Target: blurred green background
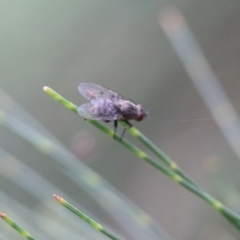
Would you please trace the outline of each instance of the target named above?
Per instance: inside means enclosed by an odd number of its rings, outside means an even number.
[[[185,71],[158,22],[159,13],[167,6],[175,6],[182,12],[237,112],[240,111],[239,91],[240,87],[240,14],[240,2],[232,0],[174,1],[141,1],[110,1],[106,0],[90,1],[0,1],[0,30],[1,34],[0,63],[0,86],[83,162],[107,180],[117,189],[146,212],[174,239],[184,240],[239,239],[239,233],[224,219],[204,202],[137,158],[120,145],[104,135],[77,115],[72,113],[50,98],[41,89],[46,85],[52,88],[77,105],[87,102],[79,93],[77,88],[81,81],[89,81],[103,85],[143,105],[151,117],[135,125],[193,178],[209,192],[234,210],[239,212],[239,161],[228,145],[214,120],[193,120],[212,118],[210,114]],[[2,148],[20,160],[57,186],[68,196],[96,215],[101,222],[127,239],[135,239],[126,233],[83,191],[67,177],[62,174],[48,156],[40,153],[20,137],[1,127],[0,132],[0,143]],[[5,194],[31,209],[39,209],[41,203],[7,178],[5,168],[1,165],[0,180],[0,187],[3,194],[0,201],[5,207],[9,202],[3,198]],[[9,207],[15,212],[12,216],[20,223],[31,220],[31,216],[24,211],[20,211],[14,203]],[[4,232],[3,239],[22,239],[1,221],[0,232]],[[44,239],[66,239],[63,234],[65,226]],[[45,200],[55,203],[51,195],[45,195]],[[37,190],[38,184],[33,177],[30,181]],[[126,132],[125,138],[132,140],[131,136]],[[33,227],[38,228],[36,221],[32,220]],[[27,228],[31,232],[34,236],[34,230]],[[48,188],[48,192],[57,193]],[[42,210],[43,215],[48,213]],[[193,121],[180,121],[189,119]],[[1,206],[0,211],[5,211]],[[112,123],[107,124],[112,127]]]

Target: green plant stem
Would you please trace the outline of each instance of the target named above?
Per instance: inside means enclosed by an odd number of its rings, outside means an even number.
[[[186,179],[186,175],[185,173],[178,174],[180,173],[172,170],[174,169],[169,169],[154,160],[150,157],[144,152],[135,146],[125,139],[121,139],[119,135],[114,135],[114,131],[106,127],[99,122],[91,120],[87,120],[92,124],[111,137],[112,137],[131,151],[137,156],[165,174],[169,177],[176,182],[180,184],[204,200],[217,210],[224,216],[240,231],[240,216],[228,208],[223,204],[219,201],[207,193],[199,186],[188,179]],[[55,91],[48,87],[44,87],[44,91],[49,95],[56,100],[60,102],[66,107],[71,110],[77,113],[77,106],[65,99]],[[159,154],[161,150],[156,151],[157,146],[156,148],[155,144],[153,149],[157,152],[162,159],[164,155],[165,163],[169,165],[171,162],[166,154]],[[185,176],[183,178],[182,174]],[[168,161],[165,160],[168,159]]]
[[[62,205],[72,212],[78,216],[93,227],[95,229],[102,233],[108,237],[113,240],[120,240],[122,239],[118,237],[114,234],[105,228],[100,224],[93,220],[85,214],[77,209],[66,201],[66,200],[57,195],[54,195],[54,198]]]
[[[29,234],[31,233],[29,233],[17,224],[9,217],[4,213],[1,213],[0,211],[0,217],[11,226],[16,230],[24,237],[29,240],[34,240],[34,238]]]
[[[137,129],[134,127],[130,128],[128,130],[132,136],[136,137],[141,142],[151,151],[161,160],[172,170],[183,178],[190,183],[194,184],[196,186],[198,185],[188,176],[183,172],[173,160],[162,151],[152,142]],[[122,123],[125,125],[125,124],[123,121]]]

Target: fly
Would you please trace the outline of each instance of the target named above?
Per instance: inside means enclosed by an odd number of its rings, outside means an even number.
[[[135,104],[133,101],[126,99],[119,94],[109,89],[97,84],[89,82],[82,82],[78,88],[81,95],[90,101],[78,107],[78,111],[79,115],[86,119],[97,120],[106,121],[104,122],[114,121],[114,136],[115,136],[118,124],[118,120],[123,121],[129,126],[123,130],[121,137],[122,138],[127,128],[131,128],[133,125],[128,121],[131,120],[141,121],[145,117],[147,117],[147,113],[140,104]]]

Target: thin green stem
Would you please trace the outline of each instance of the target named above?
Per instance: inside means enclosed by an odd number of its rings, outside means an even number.
[[[28,232],[17,224],[9,217],[4,213],[0,212],[0,217],[12,227],[16,230],[24,237],[29,240],[34,240],[34,239],[30,234],[29,232]]]
[[[62,205],[72,212],[78,216],[93,227],[93,228],[102,233],[108,237],[113,240],[120,240],[122,239],[118,237],[114,234],[108,230],[100,224],[95,221],[82,212],[80,211],[69,203],[64,199],[57,195],[54,195],[54,198]]]
[[[180,184],[204,200],[212,206],[217,210],[224,216],[236,227],[240,230],[240,216],[238,215],[216,199],[207,193],[199,186],[193,182],[188,178],[186,180],[186,174],[184,173],[179,174],[179,172],[173,171],[173,168],[168,169],[168,168],[155,161],[144,152],[126,140],[119,137],[119,135],[114,135],[114,131],[106,127],[99,122],[91,120],[89,122],[111,137],[112,137],[131,151],[137,156],[165,174],[169,177],[176,182]],[[55,91],[48,87],[44,87],[44,91],[53,98],[58,101],[71,110],[77,113],[77,106],[65,99]],[[157,147],[155,145],[149,144],[151,148],[155,149],[156,153],[158,153],[167,165],[171,164],[172,162],[168,156],[164,154],[160,154],[160,150],[156,151]],[[147,141],[145,137],[145,144]],[[134,131],[135,129],[131,130]]]
[[[130,134],[138,139],[151,151],[161,160],[172,170],[176,173],[182,177],[187,181],[197,186],[197,184],[179,168],[177,164],[168,156],[163,152],[152,142],[137,129],[134,127],[130,128],[129,129]],[[124,121],[123,124],[125,124]]]

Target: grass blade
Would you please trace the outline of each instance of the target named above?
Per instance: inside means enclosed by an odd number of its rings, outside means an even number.
[[[137,129],[134,127],[131,128],[130,127],[128,131],[129,131],[131,135],[135,137],[141,142],[151,151],[163,162],[173,171],[190,183],[191,183],[197,186],[197,184],[188,176],[183,172],[173,160],[162,151],[151,141],[145,136]]]
[[[30,234],[29,232],[28,232],[17,224],[9,217],[4,213],[0,212],[0,217],[11,226],[24,237],[29,240],[34,240],[34,239]]]
[[[158,170],[162,172],[176,182],[180,184],[190,191],[204,200],[208,203],[218,211],[224,216],[240,231],[240,216],[227,207],[219,201],[206,192],[199,186],[186,179],[174,171],[167,168],[154,160],[150,157],[144,152],[126,140],[121,138],[116,134],[114,138],[114,133],[111,129],[107,128],[99,122],[91,120],[87,120],[92,124],[111,137],[112,137],[131,151],[137,156],[141,159],[145,161],[154,167]],[[77,113],[77,106],[70,102],[64,98],[59,94],[50,88],[48,87],[43,87],[44,91],[50,96],[64,105],[64,106]]]
[[[92,226],[93,228],[102,233],[108,237],[113,240],[120,240],[122,239],[118,237],[114,234],[108,230],[100,224],[95,221],[82,212],[80,211],[69,203],[64,199],[59,196],[54,194],[54,198],[62,205],[79,217]]]

